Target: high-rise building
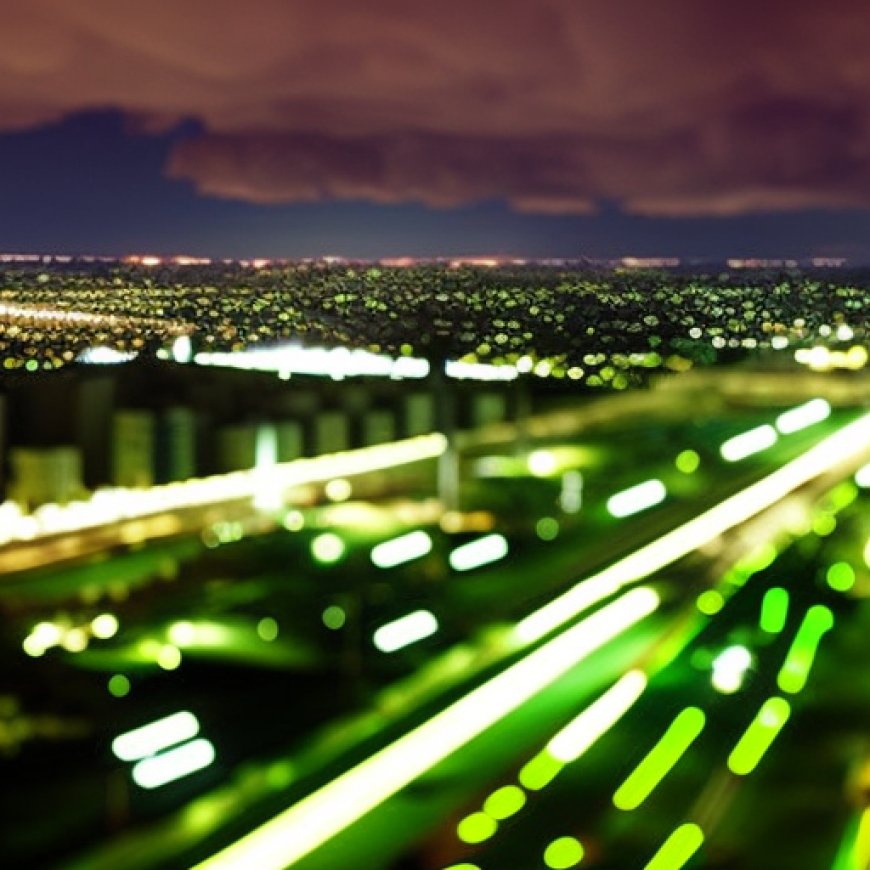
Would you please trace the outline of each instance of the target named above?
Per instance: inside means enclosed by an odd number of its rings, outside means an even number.
[[[135,409],[124,409],[116,412],[113,417],[112,440],[112,483],[117,486],[130,487],[146,487],[154,485],[156,477],[155,470],[155,415],[151,411]]]

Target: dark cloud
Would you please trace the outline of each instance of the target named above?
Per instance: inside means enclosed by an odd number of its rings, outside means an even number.
[[[259,202],[288,202],[342,199],[453,205],[502,197],[520,211],[583,214],[605,200],[639,214],[733,214],[748,211],[870,205],[870,13],[856,0],[699,3],[695,0],[443,0],[439,4],[402,0],[157,0],[137,4],[115,0],[0,0],[5,40],[0,59],[0,128],[20,130],[83,110],[119,108],[141,129],[162,130],[185,119],[196,119],[202,132],[178,145],[166,170],[208,194]]]

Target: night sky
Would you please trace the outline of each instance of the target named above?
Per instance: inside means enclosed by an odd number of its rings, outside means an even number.
[[[241,256],[512,254],[526,256],[844,256],[870,262],[870,13],[858,0],[702,3],[695,0],[442,0],[438,4],[404,0],[179,0],[0,0],[0,251],[148,253]]]

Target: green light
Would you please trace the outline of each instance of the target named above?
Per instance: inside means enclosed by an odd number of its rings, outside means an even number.
[[[563,768],[564,764],[555,758],[545,750],[536,755],[520,769],[518,776],[518,780],[523,787],[532,791],[538,791],[547,786]]]
[[[670,835],[643,870],[677,870],[682,867],[700,847],[703,843],[704,837],[703,831],[697,824],[689,823],[680,826]]]
[[[461,863],[444,868],[444,870],[480,870],[480,868],[476,865],[468,863]]]
[[[584,855],[584,850],[580,842],[575,838],[566,836],[554,840],[546,847],[543,858],[545,865],[553,870],[564,870],[575,866],[580,863]]]
[[[856,579],[856,575],[854,569],[846,562],[841,561],[833,564],[829,567],[826,573],[826,580],[831,589],[841,592],[847,592],[854,586]]]
[[[267,616],[260,619],[257,625],[257,634],[264,642],[272,642],[277,639],[279,632],[279,625],[275,619]]]
[[[339,536],[333,533],[327,532],[319,535],[312,539],[310,546],[311,555],[314,560],[322,564],[331,564],[339,561],[343,556],[345,552],[345,544]]]
[[[728,767],[735,775],[746,775],[754,770],[790,716],[791,708],[787,701],[778,697],[773,697],[764,702],[759,711],[730,754],[727,761]]]
[[[337,605],[330,605],[323,610],[322,617],[323,624],[328,628],[332,630],[339,630],[346,624],[346,613],[344,609]]]
[[[812,525],[812,529],[815,534],[820,537],[824,537],[828,536],[834,532],[837,525],[837,521],[833,514],[827,513],[821,513],[813,519]]]
[[[694,473],[700,467],[700,456],[695,450],[687,449],[680,452],[675,459],[675,466],[681,473],[688,474]]]
[[[493,818],[500,821],[508,818],[518,812],[526,804],[526,796],[523,790],[517,786],[510,785],[500,788],[487,797],[483,806],[483,811]]]
[[[782,587],[772,587],[765,593],[762,603],[759,621],[760,628],[764,631],[771,634],[778,634],[783,630],[787,617],[789,605],[789,593]]]
[[[131,689],[131,685],[130,681],[125,675],[119,674],[115,674],[108,680],[107,687],[110,694],[117,698],[122,698],[128,695]]]
[[[767,568],[776,560],[778,553],[776,546],[771,543],[767,543],[754,550],[744,559],[739,562],[735,569],[749,576],[757,573]]]
[[[699,611],[704,614],[710,616],[714,615],[720,611],[724,605],[724,597],[716,590],[711,589],[703,592],[696,598],[696,605]]]
[[[516,625],[514,632],[521,644],[535,641],[626,586],[635,583],[703,546],[768,507],[778,502],[787,494],[841,462],[847,456],[856,456],[870,434],[870,414],[866,414],[819,442],[809,450],[757,482],[727,498],[710,509],[594,574],[585,577],[557,598],[530,614]],[[745,573],[734,568],[735,583],[740,586],[752,572]],[[776,547],[767,546],[772,562],[777,556]]]
[[[457,826],[457,835],[459,839],[468,844],[478,844],[490,838],[497,832],[498,822],[490,816],[483,812],[475,812],[463,819]]]
[[[294,804],[225,849],[196,866],[200,870],[284,870],[359,819],[524,704],[593,653],[655,611],[661,600],[653,588],[641,587],[627,593],[563,631],[398,738]]]
[[[613,801],[616,807],[625,811],[635,809],[645,800],[658,784],[676,764],[694,740],[700,735],[705,723],[705,715],[698,707],[688,707],[677,716],[657,743],[613,795]]]
[[[782,691],[793,694],[802,690],[805,684],[822,636],[834,626],[833,615],[829,608],[822,605],[814,605],[807,612],[796,634],[777,677],[777,684]]]
[[[558,536],[559,530],[559,525],[557,520],[551,517],[543,517],[537,521],[535,528],[537,537],[544,541],[552,541]]]
[[[826,499],[834,512],[841,511],[850,505],[858,496],[859,492],[858,488],[850,479],[839,484],[828,493]]]

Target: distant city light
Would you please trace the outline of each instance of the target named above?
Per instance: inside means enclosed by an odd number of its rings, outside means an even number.
[[[76,361],[84,364],[101,365],[109,365],[126,363],[136,359],[138,353],[134,351],[122,351],[109,347],[96,346],[83,351],[76,357]]]

